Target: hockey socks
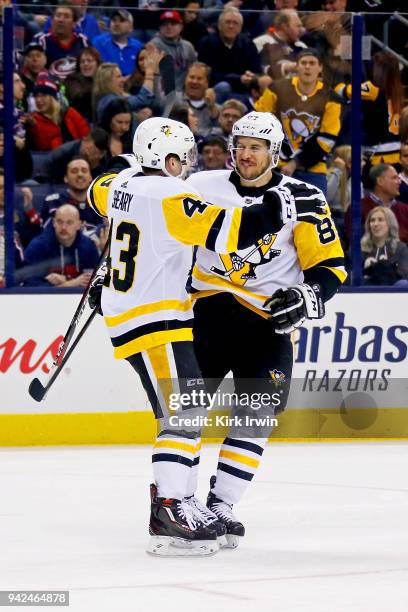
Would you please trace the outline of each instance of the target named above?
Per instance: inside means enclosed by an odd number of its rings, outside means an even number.
[[[152,458],[154,478],[158,489],[158,496],[165,498],[182,499],[189,494],[189,490],[193,482],[197,483],[197,473],[191,474],[192,470],[194,466],[196,472],[198,468],[198,459],[195,467],[194,464],[195,458],[201,446],[201,441],[193,438],[164,434],[159,435],[154,446]]]
[[[219,459],[217,469],[216,482],[212,491],[216,497],[229,504],[235,504],[241,499],[254,476],[259,465],[267,440],[266,438],[241,439],[227,437],[222,444],[219,455]]]

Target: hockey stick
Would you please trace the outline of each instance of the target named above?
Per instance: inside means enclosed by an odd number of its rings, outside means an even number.
[[[81,339],[95,316],[97,313],[96,307],[91,313],[69,349],[70,350],[66,350],[68,346],[64,344],[65,350],[61,359],[58,364],[54,363],[49,373],[54,372],[44,386],[38,378],[34,378],[31,382],[29,388],[29,394],[35,401],[40,402],[44,399],[48,391],[62,371],[70,356]]]
[[[29,393],[32,398],[38,402],[42,400],[50,387],[59,374],[63,366],[92,320],[96,312],[96,308],[86,322],[83,328],[75,340],[69,353],[65,354],[73,337],[79,322],[82,316],[87,304],[90,288],[95,277],[108,252],[109,248],[111,232],[110,227],[108,238],[98,261],[92,273],[91,277],[75,312],[65,335],[61,343],[51,366],[47,383],[44,386],[37,377],[31,381],[29,388]]]
[[[210,267],[210,271],[215,272],[215,273],[225,277],[231,275],[234,271],[238,271],[233,266],[228,270],[221,270],[218,268],[214,266]],[[262,239],[260,243],[253,249],[243,258],[241,259],[241,263],[245,263],[259,248],[260,247],[270,243],[266,242]]]

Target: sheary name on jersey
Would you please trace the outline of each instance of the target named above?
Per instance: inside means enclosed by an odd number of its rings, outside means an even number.
[[[249,212],[251,205],[262,203],[262,195],[250,199],[239,194],[239,187],[231,181],[225,181],[225,192],[211,194],[211,178],[218,172],[233,176],[229,171],[213,171],[192,176],[188,181],[162,176],[144,176],[131,168],[118,173],[108,173],[94,180],[88,191],[89,202],[97,213],[110,219],[112,223],[108,286],[102,291],[102,308],[117,358],[125,358],[135,353],[169,342],[192,339],[192,296],[186,291],[186,282],[192,266],[193,245],[199,246],[192,276],[194,298],[222,291],[230,291],[247,306],[266,316],[261,305],[277,288],[303,282],[303,271],[318,266],[327,268],[342,281],[346,277],[342,250],[337,233],[329,215],[317,226],[302,222],[288,223],[276,234],[266,233],[261,240]],[[274,173],[274,184],[299,181]],[[206,201],[200,196],[200,185],[205,186]]]

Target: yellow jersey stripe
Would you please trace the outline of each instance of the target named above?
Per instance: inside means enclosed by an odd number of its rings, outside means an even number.
[[[329,267],[325,266],[321,266],[328,269],[339,278],[339,279],[343,284],[346,279],[347,277],[347,273],[345,270]]]
[[[225,450],[221,450],[219,456],[247,465],[254,468],[257,468],[259,464],[259,460],[254,459],[237,453]]]
[[[193,443],[192,445],[184,443],[174,441],[166,440],[162,440],[155,443],[154,449],[163,448],[173,449],[180,450],[193,454],[197,451],[196,447]]]
[[[168,343],[182,341],[193,341],[193,333],[191,328],[182,328],[180,329],[163,331],[151,333],[131,341],[121,346],[114,348],[114,357],[117,359],[123,359],[142,351],[146,350]]]
[[[135,307],[117,315],[104,316],[104,321],[108,327],[113,327],[126,322],[141,315],[149,314],[164,310],[170,310],[187,311],[192,308],[192,300],[190,298],[184,301],[174,300],[164,300]]]
[[[252,297],[262,302],[262,303],[270,296],[267,296],[256,294],[245,289],[240,286],[233,285],[232,283],[224,280],[215,276],[206,274],[200,271],[196,265],[193,270],[192,276],[198,280],[218,286],[222,289],[227,289],[229,293],[232,291],[241,293]]]
[[[243,212],[242,208],[236,208],[233,213],[233,214],[227,241],[226,250],[227,253],[231,253],[237,250],[238,242],[239,231],[242,218],[242,212]]]

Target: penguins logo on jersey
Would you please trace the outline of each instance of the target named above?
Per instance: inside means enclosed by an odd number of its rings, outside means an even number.
[[[302,141],[308,138],[317,131],[320,123],[320,117],[304,112],[298,113],[295,109],[291,108],[282,114],[282,121],[284,129],[292,144],[299,146]]]
[[[216,267],[211,270],[225,277],[228,276],[233,283],[237,285],[245,285],[248,280],[253,280],[257,279],[256,272],[256,268],[260,265],[268,263],[274,258],[281,254],[281,250],[272,249],[271,247],[276,239],[276,235],[272,234],[267,234],[253,246],[238,252],[227,254],[221,254],[220,258],[224,266],[225,270],[218,270]]]
[[[279,386],[285,382],[286,378],[285,374],[281,371],[275,369],[269,372],[270,375],[273,383],[274,383],[275,387]]]
[[[161,132],[165,134],[166,138],[167,137],[172,134],[170,126],[166,125],[161,127]]]

